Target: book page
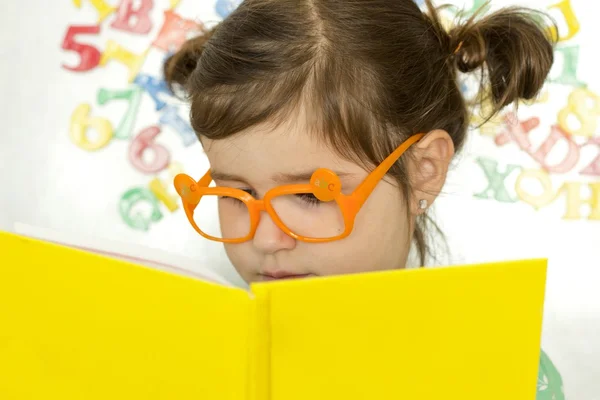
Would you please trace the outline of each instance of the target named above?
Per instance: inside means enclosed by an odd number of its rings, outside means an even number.
[[[247,392],[249,310],[251,302],[247,292],[152,269],[69,248],[7,234],[0,233],[0,246],[3,258],[0,273],[0,396],[4,399],[48,399],[52,398],[86,400],[118,398],[129,399],[219,399],[244,400]]]
[[[539,360],[546,264],[543,260],[534,260],[475,266],[398,271],[301,281],[290,281],[261,285],[261,290],[268,293],[269,300],[271,400],[388,399],[530,400],[535,398]]]

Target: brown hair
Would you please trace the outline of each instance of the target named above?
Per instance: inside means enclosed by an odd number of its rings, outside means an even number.
[[[426,0],[427,12],[422,12],[413,0],[244,0],[238,8],[214,28],[187,42],[164,65],[165,79],[169,85],[182,87],[191,103],[191,124],[199,136],[215,139],[225,138],[262,122],[281,123],[299,104],[309,108],[315,134],[343,157],[370,166],[378,164],[402,141],[414,133],[443,129],[449,133],[457,151],[462,147],[469,125],[469,110],[458,85],[458,72],[481,71],[481,93],[488,93],[494,107],[490,117],[507,105],[519,99],[532,99],[538,94],[553,64],[553,46],[556,40],[542,23],[541,13],[526,8],[506,8],[480,18],[476,15],[448,30],[443,25],[439,10]],[[413,237],[423,266],[430,251],[426,235],[428,225],[438,228],[426,214],[418,218]],[[408,197],[411,189],[405,161],[400,160],[389,172]]]

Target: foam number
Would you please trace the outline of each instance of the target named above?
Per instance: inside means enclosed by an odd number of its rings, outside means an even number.
[[[591,137],[594,135],[597,127],[597,120],[600,115],[600,97],[586,88],[577,88],[569,95],[567,105],[558,113],[558,120],[560,127],[570,134],[578,136]],[[578,121],[580,126],[577,128],[572,127],[569,122],[569,116],[573,116]]]
[[[528,169],[522,171],[516,180],[515,190],[519,198],[526,203],[530,204],[532,206],[537,210],[550,204],[556,199],[557,194],[553,189],[551,180],[547,172],[543,170]],[[542,188],[542,193],[536,195],[528,192],[524,186],[524,182],[528,179],[534,179]]]
[[[599,153],[597,157],[583,170],[581,172],[582,175],[587,175],[600,177],[600,137],[596,137],[589,140],[584,144],[580,147],[584,147],[590,145],[594,145],[598,147]]]
[[[537,151],[530,153],[533,158],[547,171],[553,173],[566,173],[572,170],[578,163],[580,156],[579,146],[573,141],[571,137],[558,126],[553,126],[551,129],[551,133],[547,138],[540,146]],[[556,146],[558,142],[566,143],[567,151],[563,157],[561,162],[553,165],[550,165],[547,160],[549,154]]]
[[[574,12],[572,7],[571,0],[563,0],[559,2],[548,7],[549,10],[556,9],[560,11],[563,16],[567,26],[568,33],[564,35],[559,35],[555,27],[550,28],[550,34],[554,37],[559,37],[559,42],[563,42],[572,38],[578,33],[580,29],[580,25],[578,20]]]
[[[119,204],[119,211],[122,218],[126,224],[134,229],[144,231],[148,231],[152,223],[160,221],[163,217],[163,215],[160,210],[158,201],[151,191],[145,188],[133,188],[124,193],[121,198]],[[142,204],[149,205],[151,208],[149,213],[143,213],[139,210],[135,210],[135,208]]]
[[[197,142],[198,140],[193,130],[187,122],[179,115],[177,107],[171,105],[167,105],[164,109],[159,121],[161,124],[169,126],[177,132],[179,133],[183,141],[184,146],[189,146]]]
[[[153,125],[142,130],[132,141],[129,148],[129,159],[136,169],[144,173],[157,173],[164,169],[168,166],[170,158],[169,151],[163,146],[155,142],[156,136],[160,134],[161,128]],[[153,153],[153,158],[151,162],[144,161],[144,153],[149,151]]]
[[[600,220],[600,182],[588,183],[590,195],[589,199],[583,199],[582,196],[581,191],[583,184],[578,182],[566,182],[563,186],[560,191],[565,193],[566,197],[566,213],[564,216],[565,219],[582,219],[581,209],[583,205],[588,205],[590,208],[590,212],[587,218],[590,220]]]
[[[152,43],[152,45],[165,51],[172,51],[177,49],[182,46],[187,39],[187,36],[190,31],[201,30],[202,25],[195,22],[195,21],[183,18],[171,10],[167,10],[164,14],[165,14],[164,22],[157,37]]]
[[[159,98],[159,94],[164,93],[162,94],[172,95],[172,94],[165,81],[149,75],[143,74],[139,74],[134,81],[135,84],[142,88],[151,96],[154,101],[156,105],[156,111],[160,110],[166,106],[166,102],[165,102]]]
[[[570,46],[568,47],[562,47],[555,50],[555,55],[560,55],[562,59],[562,70],[559,76],[550,79],[551,82],[580,87],[586,86],[586,84],[577,78],[577,71],[580,47],[578,46]]]
[[[128,103],[128,107],[115,132],[115,137],[119,139],[129,139],[135,122],[141,99],[142,91],[140,88],[135,85],[128,89],[114,90],[110,90],[102,88],[98,91],[97,102],[102,105],[114,100],[127,100]]]
[[[153,7],[153,0],[138,0],[139,6],[134,10],[134,0],[122,0],[117,11],[115,20],[111,23],[111,27],[128,32],[140,34],[146,34],[150,32],[152,28],[152,23],[149,14]]]
[[[115,11],[116,8],[109,5],[103,0],[88,0],[91,4],[97,11],[99,15],[98,19],[98,23],[100,23],[108,16]],[[74,5],[78,8],[81,8],[82,4],[82,0],[73,0]]]
[[[179,208],[178,203],[178,198],[176,195],[169,193],[167,187],[171,187],[173,185],[166,185],[165,182],[158,178],[154,178],[149,184],[149,188],[154,195],[168,208],[170,212],[174,212]],[[169,166],[168,173],[170,179],[167,181],[172,182],[176,175],[183,172],[182,166],[178,163],[174,163]]]
[[[123,64],[127,67],[129,72],[127,81],[132,82],[144,62],[148,52],[147,50],[140,54],[136,54],[126,49],[116,42],[112,40],[108,40],[104,51],[100,60],[100,65],[104,66],[111,60],[117,61]]]
[[[91,151],[100,149],[108,144],[113,136],[113,131],[111,123],[106,119],[98,117],[90,117],[91,107],[89,104],[80,104],[72,113],[69,132],[70,139],[78,146],[83,149]],[[96,138],[92,141],[87,134],[88,128],[93,128],[96,132]]]
[[[63,64],[63,68],[71,71],[75,71],[79,72],[88,71],[94,68],[99,64],[101,57],[101,52],[94,46],[87,44],[80,43],[76,40],[76,36],[82,34],[89,34],[98,35],[100,31],[100,26],[95,25],[93,26],[71,26],[68,28],[61,47],[63,50],[74,51],[79,55],[80,60],[78,65],[73,67]]]
[[[486,189],[479,193],[474,195],[474,197],[485,199],[489,199],[493,198],[500,202],[511,203],[519,200],[510,195],[506,187],[505,183],[507,179],[514,171],[522,168],[519,166],[510,164],[505,167],[504,172],[500,172],[498,166],[498,162],[487,158],[479,157],[476,161],[478,165],[482,168],[488,182]]]
[[[216,11],[218,15],[222,18],[225,18],[239,6],[242,1],[243,0],[217,0],[216,5]]]

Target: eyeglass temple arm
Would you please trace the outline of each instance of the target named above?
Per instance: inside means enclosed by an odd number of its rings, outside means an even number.
[[[358,187],[354,191],[353,196],[358,202],[359,206],[362,206],[376,186],[383,178],[389,170],[397,161],[407,149],[423,137],[426,134],[420,133],[410,137],[405,141],[380,164],[376,169],[372,171]]]

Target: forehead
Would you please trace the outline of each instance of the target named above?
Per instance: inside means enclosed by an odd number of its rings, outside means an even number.
[[[265,124],[256,126],[225,139],[215,140],[201,139],[213,171],[244,177],[248,181],[261,183],[270,180],[276,175],[291,174],[325,168],[349,174],[359,174],[365,171],[356,164],[342,158],[314,134],[305,128],[305,124],[295,121],[283,123],[275,127]]]

